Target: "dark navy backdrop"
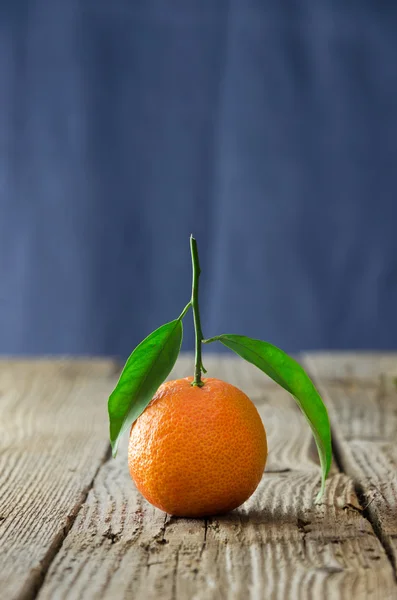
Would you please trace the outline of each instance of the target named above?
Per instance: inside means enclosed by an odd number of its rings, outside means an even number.
[[[205,336],[227,331],[262,337],[290,350],[324,348],[397,348],[397,10],[395,2],[310,0],[295,2],[260,0],[2,0],[0,12],[0,351],[10,353],[97,353],[126,354],[149,331],[180,313],[190,294],[189,233],[196,233],[203,266],[202,305]],[[186,348],[193,342],[190,326],[186,332]]]

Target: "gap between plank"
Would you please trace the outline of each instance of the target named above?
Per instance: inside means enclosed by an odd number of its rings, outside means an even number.
[[[92,479],[89,483],[83,490],[79,501],[73,509],[70,515],[66,516],[66,524],[62,529],[55,537],[40,565],[40,567],[33,569],[33,573],[22,589],[20,594],[18,600],[35,600],[37,597],[44,583],[47,574],[54,560],[61,549],[63,544],[88,496],[94,485],[97,476],[100,470],[112,457],[110,443],[94,474]]]
[[[353,477],[352,477],[354,488],[357,498],[362,510],[362,515],[370,524],[375,536],[377,537],[384,550],[387,557],[391,565],[394,578],[397,584],[397,573],[394,560],[395,558],[394,551],[387,538],[384,534],[376,518],[373,517],[369,508],[370,501],[366,495],[364,487]],[[340,440],[334,430],[332,428],[332,445],[333,457],[338,468],[341,472],[351,477],[351,476],[345,468],[340,447]]]

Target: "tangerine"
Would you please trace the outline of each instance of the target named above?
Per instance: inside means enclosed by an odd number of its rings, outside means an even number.
[[[146,409],[131,427],[128,454],[128,463],[131,476],[140,492],[150,503],[171,515],[189,517],[200,517],[224,513],[238,507],[252,495],[261,480],[267,457],[267,443],[265,429],[255,405],[242,391],[230,384],[214,378],[204,378],[202,387],[191,385],[192,377],[162,383]]]

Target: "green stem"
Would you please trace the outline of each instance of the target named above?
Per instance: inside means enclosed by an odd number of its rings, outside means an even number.
[[[205,384],[204,383],[201,378],[201,371],[205,371],[202,364],[202,346],[201,346],[203,337],[200,318],[198,298],[199,290],[199,277],[201,272],[200,268],[197,245],[195,238],[191,234],[190,241],[190,245],[192,261],[192,269],[193,273],[192,278],[192,290],[191,305],[193,310],[195,334],[195,364],[194,379],[191,385],[201,387]]]
[[[191,302],[190,300],[188,304],[187,304],[179,317],[179,320],[182,320],[190,308],[191,306]]]

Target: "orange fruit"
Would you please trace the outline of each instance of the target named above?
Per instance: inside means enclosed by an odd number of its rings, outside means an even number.
[[[192,387],[191,377],[163,383],[146,409],[132,426],[129,440],[128,459],[130,474],[140,492],[150,503],[171,515],[189,517],[199,517],[227,512],[239,506],[251,496],[260,482],[267,459],[267,443],[265,430],[257,409],[248,397],[236,387],[220,380],[211,378],[203,379],[204,387]]]

